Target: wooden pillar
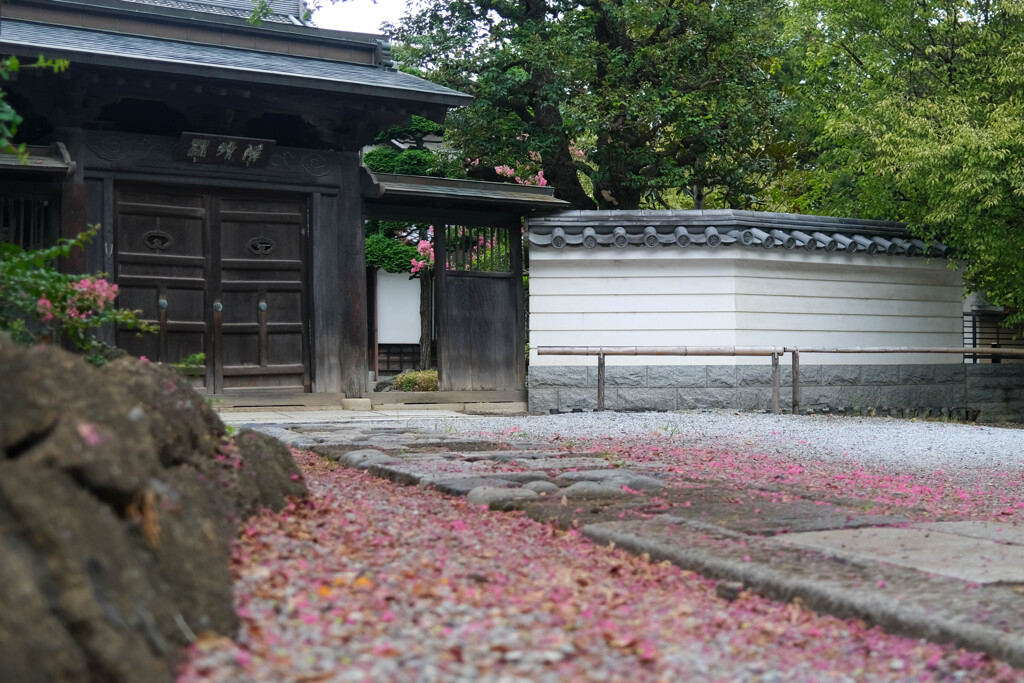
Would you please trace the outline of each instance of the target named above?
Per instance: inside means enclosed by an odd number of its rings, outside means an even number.
[[[342,391],[342,360],[339,344],[343,331],[341,319],[341,276],[335,257],[338,251],[338,230],[336,226],[338,198],[334,195],[315,193],[310,198],[311,231],[310,304],[312,323],[311,343],[313,356],[314,393],[338,393]]]
[[[780,414],[780,380],[779,353],[775,352],[772,356],[772,414]]]
[[[334,229],[337,235],[337,244],[334,252],[336,267],[340,274],[340,290],[333,292],[340,304],[340,334],[337,338],[336,346],[329,351],[340,355],[341,389],[348,397],[362,397],[366,393],[369,369],[368,359],[367,298],[365,254],[365,239],[362,215],[362,200],[360,189],[359,156],[354,152],[341,153],[341,182],[336,209]]]
[[[55,138],[66,145],[70,158],[75,162],[75,171],[63,181],[61,191],[60,218],[60,237],[65,238],[72,238],[87,229],[87,194],[84,179],[83,153],[84,149],[83,132],[81,128],[58,128]],[[87,271],[86,252],[77,248],[63,261],[62,270],[69,273],[83,273]]]
[[[796,348],[791,351],[792,357],[792,414],[799,414],[800,406],[800,386],[799,382],[800,368],[799,352]]]

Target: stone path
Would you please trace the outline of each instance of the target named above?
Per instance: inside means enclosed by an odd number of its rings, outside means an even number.
[[[1019,528],[984,522],[913,523],[913,510],[892,510],[886,515],[871,514],[857,501],[820,499],[797,490],[713,483],[624,465],[612,457],[581,457],[560,451],[548,443],[516,439],[514,444],[454,434],[415,431],[396,421],[354,419],[345,423],[305,422],[249,425],[296,447],[403,485],[428,486],[498,510],[522,510],[533,519],[579,529],[585,536],[716,578],[723,598],[747,588],[780,601],[797,600],[820,612],[863,619],[897,633],[979,650],[1019,667],[1024,666],[1024,532]]]

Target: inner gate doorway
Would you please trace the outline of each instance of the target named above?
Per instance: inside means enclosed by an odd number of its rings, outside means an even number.
[[[179,363],[196,354],[205,354],[205,366],[197,369],[193,382],[210,393],[227,395],[251,391],[309,392],[311,387],[307,317],[307,208],[304,196],[277,195],[122,186],[114,192],[115,276],[120,289],[119,306],[143,311],[141,317],[157,327],[159,333],[140,336],[129,330],[117,331],[117,344],[135,355],[166,363]]]

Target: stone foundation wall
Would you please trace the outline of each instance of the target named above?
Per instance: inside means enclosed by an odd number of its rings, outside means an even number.
[[[800,367],[801,412],[837,412],[907,416],[920,415],[949,416],[986,421],[1024,421],[1024,364],[849,365],[804,365]],[[771,409],[771,367],[766,365],[748,366],[615,366],[611,358],[606,367],[606,409],[627,411],[717,409],[762,411]],[[529,408],[531,413],[596,409],[597,399],[597,360],[592,366],[534,366],[529,370]],[[780,403],[783,411],[792,411],[791,367],[782,364]]]

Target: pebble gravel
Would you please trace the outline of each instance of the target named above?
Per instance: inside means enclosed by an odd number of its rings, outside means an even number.
[[[428,419],[411,421],[410,426],[449,432],[511,434],[527,438],[548,439],[558,436],[563,440],[634,437],[669,437],[690,447],[788,454],[825,461],[855,458],[859,463],[897,471],[943,467],[961,470],[981,467],[1008,469],[1024,469],[1024,430],[973,424],[889,418],[850,417],[821,415],[805,416],[709,411],[673,413],[643,413],[591,412],[533,416]]]

